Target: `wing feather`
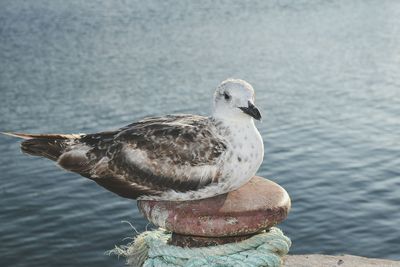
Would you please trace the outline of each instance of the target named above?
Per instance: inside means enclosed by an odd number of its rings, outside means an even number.
[[[218,135],[214,124],[206,117],[190,115],[168,115],[163,117],[152,117],[131,124],[117,130],[92,134],[44,134],[2,133],[11,136],[27,139],[22,143],[22,150],[26,153],[38,156],[43,156],[55,161],[62,167],[70,171],[78,173],[92,180],[109,190],[121,196],[129,198],[136,198],[141,196],[160,195],[166,192],[184,192],[195,191],[208,185],[217,183],[221,173],[221,155],[226,151],[226,145],[222,138]]]
[[[206,117],[187,115],[171,116],[156,118],[149,118],[127,126],[117,131],[84,136],[82,142],[93,147],[88,153],[88,157],[95,159],[90,174],[90,178],[110,190],[122,196],[135,198],[141,195],[157,195],[169,190],[180,192],[185,192],[199,189],[218,181],[220,173],[219,164],[221,154],[226,150],[226,145],[222,139],[218,137],[212,123]]]

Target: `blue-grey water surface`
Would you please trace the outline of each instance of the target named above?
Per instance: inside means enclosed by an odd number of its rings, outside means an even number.
[[[286,188],[292,199],[292,210],[287,220],[280,226],[293,241],[291,253],[347,253],[400,260],[400,2],[395,0],[375,1],[296,1],[122,1],[0,0],[0,131],[45,132],[94,132],[122,126],[146,116],[173,113],[209,114],[213,89],[226,77],[237,77],[249,81],[256,89],[256,102],[265,117],[258,125],[265,142],[265,158],[258,175],[271,178]],[[147,223],[138,212],[134,201],[120,198],[81,176],[63,171],[48,160],[21,155],[17,139],[1,136],[0,144],[0,266],[123,266],[125,261],[103,254],[117,244],[128,243],[122,238],[135,235],[130,226],[120,221],[130,221],[140,232],[146,228]]]

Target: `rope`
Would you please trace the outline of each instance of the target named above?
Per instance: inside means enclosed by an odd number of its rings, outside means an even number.
[[[281,258],[288,253],[291,243],[290,239],[284,235],[280,229],[273,227],[269,231],[265,231],[240,242],[207,247],[191,248],[184,248],[167,244],[168,239],[171,237],[171,234],[160,229],[151,231],[144,232],[136,237],[134,241],[126,246],[118,247],[109,252],[117,255],[126,257],[128,266],[137,267],[178,267],[182,266],[189,267],[230,267],[234,266],[243,267],[277,267],[281,266],[282,262]]]

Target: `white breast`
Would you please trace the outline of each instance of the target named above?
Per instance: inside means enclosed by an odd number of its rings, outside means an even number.
[[[253,120],[251,123],[244,125],[243,124],[237,125],[229,125],[229,143],[228,148],[229,152],[226,153],[223,175],[226,180],[232,187],[237,188],[244,184],[255,175],[263,160],[264,152],[264,148],[262,138],[260,134],[255,126]]]

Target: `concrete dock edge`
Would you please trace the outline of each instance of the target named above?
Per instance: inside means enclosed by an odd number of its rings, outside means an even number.
[[[284,267],[400,267],[400,261],[395,261],[382,259],[372,258],[368,258],[350,255],[345,255],[335,256],[316,254],[310,254],[306,255],[288,255],[284,257]]]

